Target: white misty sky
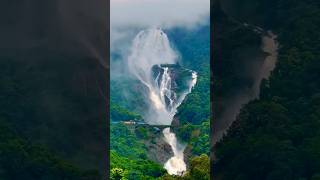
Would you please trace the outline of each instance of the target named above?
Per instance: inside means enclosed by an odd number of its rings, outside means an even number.
[[[210,9],[210,0],[111,0],[111,24],[112,28],[119,28],[135,26],[136,27],[151,27],[158,26],[166,28],[174,27],[179,26],[191,27],[203,22],[209,17]]]

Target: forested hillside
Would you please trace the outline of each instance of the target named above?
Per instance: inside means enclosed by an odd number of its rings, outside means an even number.
[[[222,141],[216,145],[215,150],[216,159],[213,164],[215,179],[273,179],[318,179],[320,175],[320,135],[319,131],[320,125],[320,108],[319,104],[320,84],[320,67],[319,54],[320,46],[319,42],[320,36],[319,30],[320,26],[320,2],[315,0],[303,1],[292,1],[288,0],[272,1],[231,1],[225,1],[225,10],[229,16],[235,16],[242,21],[254,23],[267,29],[271,29],[277,34],[280,45],[277,64],[269,80],[265,80],[261,86],[260,99],[249,103],[242,109],[240,114]],[[230,38],[223,41],[227,42],[235,40]]]

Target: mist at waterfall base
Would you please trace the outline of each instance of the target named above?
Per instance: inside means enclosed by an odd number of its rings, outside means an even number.
[[[146,90],[140,90],[144,98],[149,107],[142,113],[145,122],[151,125],[170,125],[178,108],[185,98],[191,91],[197,80],[197,73],[191,70],[183,69],[188,75],[184,88],[178,87],[180,78],[175,76],[175,72],[182,69],[179,64],[177,52],[171,47],[168,37],[161,29],[147,29],[138,33],[134,39],[131,49],[131,53],[128,58],[128,66],[129,72],[141,82],[146,88]],[[184,153],[185,146],[179,143],[176,138],[174,133],[170,132],[170,128],[165,128],[163,131],[165,141],[171,146],[174,156],[169,159],[165,164],[164,167],[168,172],[169,174],[182,175],[186,170],[186,165],[184,161]]]
[[[170,128],[166,128],[163,130],[164,138],[165,136],[165,141],[171,146],[174,154],[174,156],[169,159],[165,164],[164,167],[168,172],[170,174],[179,175],[183,175],[183,171],[184,173],[186,170],[186,165],[184,161],[184,153],[185,145],[183,145],[179,144],[174,133],[170,132]]]

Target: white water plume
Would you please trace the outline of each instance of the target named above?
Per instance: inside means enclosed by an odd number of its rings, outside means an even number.
[[[164,167],[168,172],[171,175],[183,175],[183,174],[186,170],[186,165],[184,161],[184,152],[185,146],[179,144],[174,133],[170,132],[170,128],[166,128],[163,130],[164,138],[165,136],[165,141],[171,146],[174,154],[174,156],[169,159],[165,164]]]
[[[197,73],[191,70],[183,69],[183,71],[187,71],[191,75],[188,79],[187,85],[184,86],[180,81],[180,88],[177,81],[177,71],[182,69],[178,63],[178,56],[170,45],[167,35],[161,29],[149,29],[140,32],[135,38],[132,45],[131,54],[128,59],[128,64],[130,72],[143,84],[146,86],[148,92],[146,101],[150,107],[144,113],[144,118],[145,122],[151,125],[171,125],[173,118],[177,111],[177,109],[181,104],[187,95],[189,94],[196,83],[197,79]],[[178,142],[174,133],[170,132],[170,128],[164,128],[163,133],[165,140],[172,148],[174,156],[165,163],[164,167],[168,172],[169,174],[182,175],[186,170],[186,165],[184,161],[184,153],[185,146],[181,146]]]

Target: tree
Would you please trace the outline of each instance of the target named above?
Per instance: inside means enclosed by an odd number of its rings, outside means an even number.
[[[127,180],[126,175],[127,177],[127,171],[122,170],[124,169],[118,168],[112,168],[111,170],[110,179],[113,180]]]

